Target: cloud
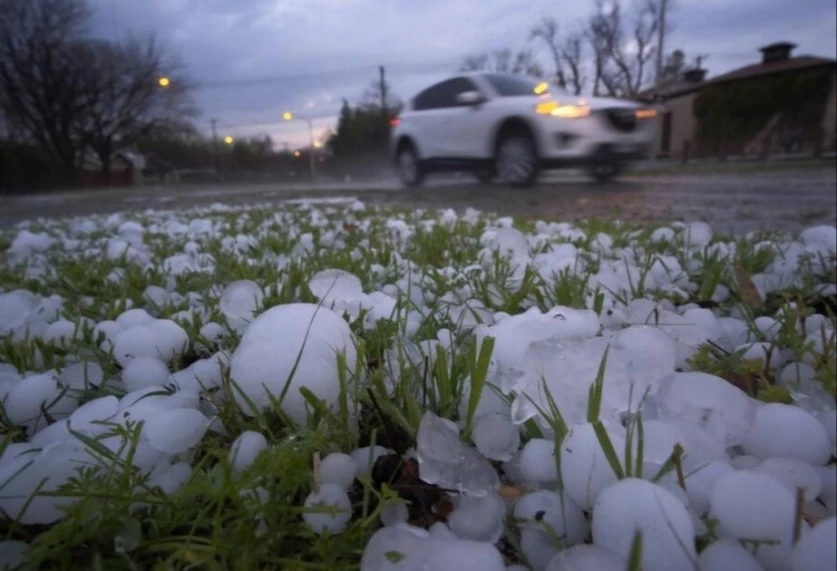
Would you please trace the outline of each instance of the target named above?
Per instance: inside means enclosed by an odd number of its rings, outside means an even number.
[[[219,118],[219,127],[237,136],[266,132],[293,145],[307,143],[307,126],[301,122],[281,122],[281,113],[288,108],[312,116],[316,130],[334,125],[343,97],[355,103],[378,76],[377,65],[385,65],[389,84],[403,100],[454,71],[466,55],[508,47],[516,49],[526,45],[529,28],[545,15],[554,16],[567,29],[589,16],[593,2],[556,2],[552,0],[235,0],[146,0],[141,2],[90,1],[95,10],[94,31],[107,37],[152,33],[187,64],[191,76],[204,85],[196,96],[206,119]],[[674,27],[667,39],[667,49],[681,48],[690,56],[706,54],[711,76],[758,60],[758,47],[781,39],[799,43],[798,53],[834,55],[836,7],[830,0],[741,0],[677,0],[670,15]]]

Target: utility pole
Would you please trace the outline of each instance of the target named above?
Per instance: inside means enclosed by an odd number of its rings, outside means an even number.
[[[663,63],[666,20],[667,0],[660,0],[659,26],[658,33],[658,42],[656,58],[656,76],[655,81],[656,91],[658,92],[661,84],[662,78]]]
[[[383,121],[385,126],[389,126],[389,120],[387,106],[387,87],[385,79],[385,70],[384,66],[379,66],[379,79],[381,103]]]
[[[214,118],[210,120],[212,132],[213,151],[214,157],[214,166],[215,170],[216,180],[220,180],[219,158],[219,154],[217,136],[216,125],[218,120]]]
[[[704,60],[709,58],[709,54],[700,54],[695,57],[696,67],[698,70],[702,69],[702,64]]]

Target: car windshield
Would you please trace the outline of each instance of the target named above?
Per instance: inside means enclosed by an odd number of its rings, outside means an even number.
[[[526,76],[520,76],[501,74],[486,74],[485,78],[497,92],[501,96],[505,97],[516,96],[524,96],[528,95],[535,96],[545,92],[537,88],[542,82]]]

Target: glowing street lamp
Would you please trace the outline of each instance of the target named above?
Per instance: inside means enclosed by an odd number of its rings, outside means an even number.
[[[293,154],[295,158],[296,156],[297,158],[301,156],[301,152],[299,150],[295,150]]]
[[[164,88],[169,86],[170,84],[170,79],[164,76],[159,78],[158,83],[160,86]]]
[[[233,144],[234,140],[232,136],[226,136],[224,139],[224,143],[228,145],[229,145]]]
[[[314,147],[316,148],[320,148],[322,147],[322,143],[319,141],[315,141],[313,144]]]

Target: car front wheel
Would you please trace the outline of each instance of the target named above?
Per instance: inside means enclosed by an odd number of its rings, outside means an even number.
[[[496,159],[496,170],[499,180],[514,187],[527,187],[533,185],[538,175],[538,162],[536,150],[531,138],[523,134],[512,134],[505,137],[501,140],[497,148]]]
[[[409,187],[414,187],[421,184],[424,178],[424,174],[413,146],[408,144],[401,147],[397,155],[396,162],[396,168],[398,176],[403,185]]]

